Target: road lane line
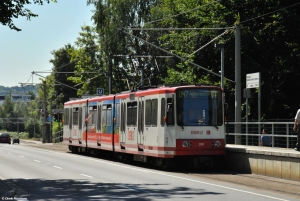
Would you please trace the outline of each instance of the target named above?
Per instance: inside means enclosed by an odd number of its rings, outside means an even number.
[[[244,192],[242,193],[257,195],[257,196],[270,198],[276,200],[284,201],[288,201],[288,200],[275,197],[262,194],[256,193],[249,191],[242,190],[225,186],[215,184],[206,182],[203,182],[195,180],[168,174],[142,169],[139,167],[129,167],[122,165],[113,163],[108,161],[98,160],[81,156],[79,155],[70,155],[62,152],[58,152],[49,150],[46,150],[38,148],[33,148],[35,149],[42,150],[46,152],[50,152],[63,155],[67,155],[70,157],[81,158],[87,160],[94,161],[96,162],[109,164],[115,166],[121,167],[129,169],[133,169],[139,171],[152,173],[180,179],[189,181],[197,183],[201,183],[207,185],[215,186],[221,188],[228,189],[233,191]],[[89,177],[94,178],[92,177],[87,175],[81,174],[82,176]]]
[[[33,161],[41,163],[40,162],[42,161],[36,160]]]
[[[94,177],[87,175],[83,174],[79,174],[81,175],[89,178],[94,178]]]
[[[56,166],[52,166],[55,168],[59,169],[63,169],[63,168]]]
[[[120,164],[115,164],[111,162],[107,161],[102,161],[90,158],[86,158],[81,156],[74,155],[74,157],[78,157],[97,162],[109,164],[115,166],[124,167],[122,168],[132,169],[143,172],[147,172],[164,176],[171,177],[188,181],[213,186],[234,191],[242,192],[248,194],[256,195],[257,196],[264,197],[276,200],[284,201],[288,201],[288,200],[275,197],[267,195],[257,193],[234,188],[229,187],[216,184],[212,183],[204,182],[192,179],[182,177],[159,172],[148,170],[142,169],[139,167],[130,167],[124,166]]]

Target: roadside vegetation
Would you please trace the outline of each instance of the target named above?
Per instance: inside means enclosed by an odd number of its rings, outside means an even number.
[[[224,89],[228,109],[227,120],[234,120],[235,108],[235,71],[235,53],[236,27],[239,26],[241,31],[241,85],[242,90],[246,88],[246,74],[261,72],[261,120],[272,119],[293,119],[300,103],[300,96],[295,95],[300,89],[300,45],[299,41],[300,35],[299,27],[300,21],[300,4],[298,0],[243,1],[231,0],[222,0],[218,1],[208,0],[131,0],[121,1],[117,0],[105,1],[88,0],[87,4],[94,5],[93,26],[83,25],[76,41],[72,44],[62,44],[61,48],[52,51],[52,58],[48,58],[53,66],[52,73],[45,77],[41,77],[41,86],[46,86],[46,90],[41,87],[36,96],[29,104],[15,103],[7,98],[0,108],[0,129],[12,131],[28,132],[28,138],[41,133],[42,118],[40,112],[44,105],[44,95],[46,96],[47,116],[50,112],[50,104],[55,109],[62,109],[64,103],[72,98],[79,98],[85,95],[96,95],[98,88],[103,88],[105,94],[137,89],[141,84],[142,69],[143,69],[144,85],[181,84],[199,84],[221,86],[221,80],[219,75],[220,67],[220,49],[215,48],[215,44],[224,44],[225,84]],[[258,112],[258,89],[251,89],[251,95],[248,106],[248,120],[257,120]],[[242,120],[246,115],[246,99],[242,98]],[[59,130],[58,125],[53,121],[53,134]],[[112,79],[111,89],[107,80]],[[14,26],[9,21],[5,25]],[[18,123],[22,117],[24,123]]]

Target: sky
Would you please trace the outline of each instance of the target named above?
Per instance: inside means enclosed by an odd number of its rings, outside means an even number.
[[[73,45],[79,35],[82,26],[87,25],[93,25],[91,18],[93,14],[94,7],[86,5],[87,0],[57,0],[57,3],[50,2],[41,6],[33,4],[24,6],[29,9],[34,13],[39,15],[38,17],[34,17],[29,21],[24,16],[14,20],[13,19],[15,26],[23,30],[19,32],[11,29],[7,26],[0,24],[0,86],[8,87],[21,86],[21,83],[40,83],[40,77],[31,73],[34,72],[40,75],[45,76],[49,75],[53,66],[49,61],[49,60],[53,59],[52,51],[62,48],[67,44]]]

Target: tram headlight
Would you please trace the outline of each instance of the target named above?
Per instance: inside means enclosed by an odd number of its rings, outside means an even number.
[[[220,147],[221,145],[222,144],[218,141],[216,141],[215,144],[216,147]]]
[[[182,147],[188,147],[189,145],[190,144],[186,141],[183,141],[182,143]]]

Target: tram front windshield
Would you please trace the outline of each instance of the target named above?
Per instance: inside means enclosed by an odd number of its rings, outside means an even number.
[[[222,98],[222,93],[220,90],[212,89],[194,89],[178,89],[176,92],[176,107],[177,125],[182,126],[219,126],[223,124]]]

